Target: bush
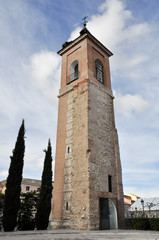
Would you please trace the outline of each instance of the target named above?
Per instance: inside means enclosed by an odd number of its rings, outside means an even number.
[[[126,220],[125,218],[125,223],[126,229],[145,230],[154,230],[158,231],[159,229],[159,218],[127,218]]]
[[[133,219],[129,218],[125,218],[125,228],[128,229],[132,229],[132,221],[131,220]]]
[[[138,230],[150,230],[150,226],[149,219],[147,218],[132,218],[132,228]]]
[[[154,230],[159,231],[159,218],[151,218],[149,219],[151,230]]]

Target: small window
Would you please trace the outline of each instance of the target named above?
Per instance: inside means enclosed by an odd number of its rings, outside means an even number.
[[[104,77],[103,70],[103,66],[102,62],[98,59],[96,59],[95,62],[96,74],[96,78],[99,82],[103,83],[104,82],[104,78],[103,75]]]
[[[30,191],[30,186],[26,186],[26,191]]]
[[[67,152],[69,155],[70,151],[70,147],[67,148]]]
[[[40,188],[38,186],[37,191],[38,192],[40,192]]]
[[[69,80],[68,78],[69,82],[75,81],[74,80],[78,79],[79,74],[78,69],[78,62],[76,59],[71,65],[70,73]]]
[[[68,202],[66,202],[66,210],[68,210]]]
[[[112,192],[112,176],[110,175],[108,175],[108,188],[109,192]]]

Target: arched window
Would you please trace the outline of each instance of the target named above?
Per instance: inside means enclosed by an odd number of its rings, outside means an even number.
[[[104,82],[104,79],[103,66],[102,62],[98,59],[95,60],[96,75],[96,79],[102,83]]]
[[[70,82],[71,82],[77,79],[78,79],[79,72],[78,71],[78,61],[76,60],[71,64],[70,75],[70,80],[69,78]]]

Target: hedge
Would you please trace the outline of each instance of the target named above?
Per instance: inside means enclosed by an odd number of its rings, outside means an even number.
[[[151,218],[149,219],[150,225],[151,230],[154,230],[159,231],[159,218]]]
[[[127,229],[144,230],[154,230],[159,231],[159,218],[127,218],[125,221],[125,225]]]

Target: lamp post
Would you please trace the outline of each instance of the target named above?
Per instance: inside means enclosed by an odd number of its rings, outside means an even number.
[[[150,203],[148,201],[147,206],[149,210],[149,215],[151,212],[151,208],[156,205],[152,203]]]
[[[137,207],[135,207],[135,216],[137,219]]]
[[[143,211],[142,216],[143,218],[144,216],[144,201],[145,200],[141,199],[141,203]]]

